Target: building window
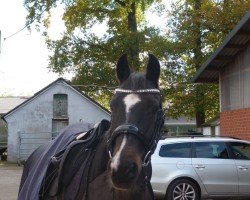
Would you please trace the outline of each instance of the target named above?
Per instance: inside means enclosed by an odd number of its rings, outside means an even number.
[[[63,118],[68,117],[68,99],[67,94],[54,94],[53,103],[53,117],[56,118]]]
[[[168,136],[185,135],[194,133],[198,130],[196,130],[196,125],[188,124],[179,124],[171,125],[165,124],[163,128],[164,135]]]
[[[66,127],[67,126],[69,121],[68,118],[68,98],[67,94],[54,94],[53,101],[53,111],[52,128],[52,137],[56,137],[62,129]]]

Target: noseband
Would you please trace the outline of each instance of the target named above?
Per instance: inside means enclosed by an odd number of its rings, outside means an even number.
[[[107,144],[107,146],[110,158],[112,158],[113,154],[112,156],[113,147],[117,138],[121,135],[130,135],[134,137],[139,140],[145,149],[146,154],[145,155],[142,164],[143,168],[147,167],[150,162],[150,158],[153,153],[160,138],[160,131],[164,123],[165,116],[161,105],[160,108],[157,112],[157,117],[156,122],[154,126],[154,130],[151,138],[149,142],[145,137],[144,137],[142,133],[136,125],[127,123],[121,125],[117,127],[109,138]],[[157,94],[161,95],[161,94],[160,90],[156,89],[151,89],[131,90],[119,89],[119,88],[115,90],[115,93],[122,93],[129,94],[133,93],[138,94],[138,93],[149,94]],[[147,178],[146,176],[145,179]]]

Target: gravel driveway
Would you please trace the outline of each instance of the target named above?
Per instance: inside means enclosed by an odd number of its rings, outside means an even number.
[[[19,185],[21,179],[22,171],[23,168],[19,166],[16,164],[6,164],[5,162],[1,162],[0,160],[0,200],[16,200],[17,198],[18,191]]]

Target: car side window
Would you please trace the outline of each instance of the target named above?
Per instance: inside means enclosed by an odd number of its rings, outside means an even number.
[[[227,148],[225,143],[223,142],[196,142],[195,145],[195,153],[197,158],[212,158],[227,159],[229,158]]]
[[[239,142],[232,142],[231,144],[230,142],[232,149],[232,151],[235,157],[235,159],[244,160],[250,160],[250,144]]]
[[[188,143],[187,142],[183,143],[167,144],[161,146],[159,153],[159,156],[162,157],[166,157],[173,158],[171,157],[180,158],[190,158],[191,156],[191,143]]]

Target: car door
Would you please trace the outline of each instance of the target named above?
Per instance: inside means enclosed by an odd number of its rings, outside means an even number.
[[[197,173],[200,177],[209,195],[238,195],[238,179],[237,170],[233,159],[229,159],[228,149],[226,144],[224,142],[208,141],[209,142],[205,141],[201,142],[194,142],[194,156],[192,159],[192,165]]]
[[[238,171],[239,179],[239,191],[240,195],[244,195],[245,194],[250,195],[250,144],[245,142],[231,142],[232,153],[233,153],[235,159],[235,163]]]
[[[166,189],[166,188],[171,181],[172,180],[184,174],[190,174],[190,170],[193,170],[191,164],[191,143],[189,142],[178,142],[176,143],[171,143],[159,145],[158,146],[156,150],[151,159],[152,161],[152,177],[151,182],[155,193],[164,193],[165,195]]]

